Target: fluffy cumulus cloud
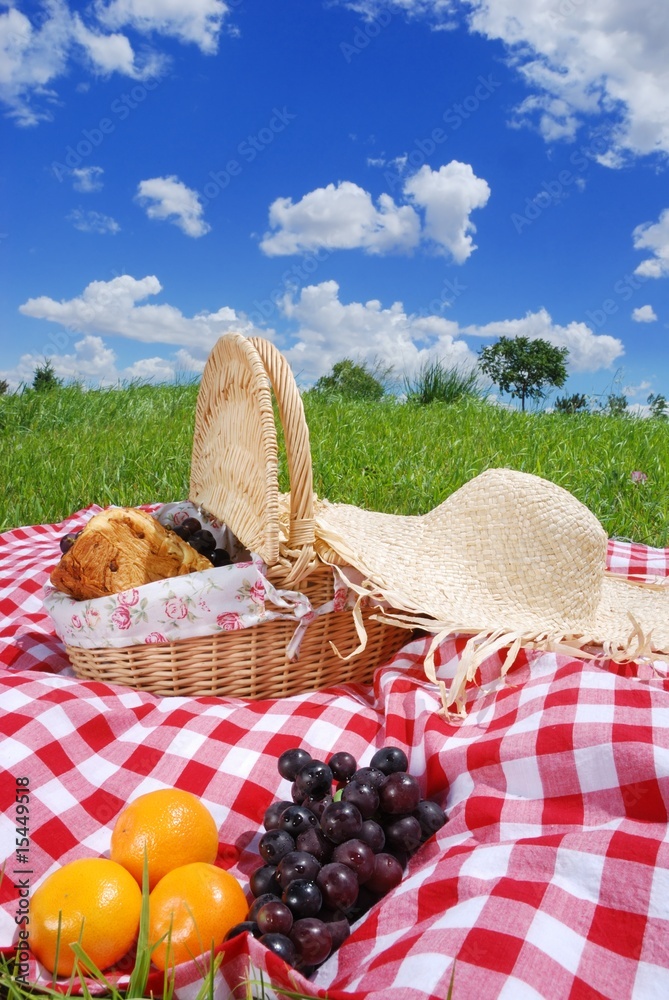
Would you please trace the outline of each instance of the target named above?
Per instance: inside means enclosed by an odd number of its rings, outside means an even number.
[[[151,45],[156,35],[168,36],[184,44],[195,44],[206,54],[216,53],[220,31],[228,10],[223,0],[130,0],[100,0],[77,11],[65,0],[36,0],[29,16],[11,3],[3,3],[0,15],[0,101],[18,125],[31,126],[52,118],[58,102],[57,81],[68,72],[72,63],[79,63],[95,77],[116,73],[138,80],[163,73],[169,61],[167,56]],[[128,30],[141,36],[135,45],[128,35]]]
[[[476,230],[470,219],[470,212],[486,205],[490,195],[490,188],[486,181],[476,176],[470,164],[452,161],[435,171],[425,164],[406,181],[404,187],[405,194],[425,212],[424,238],[432,241],[441,251],[450,253],[456,263],[463,263],[475,248],[470,234]]]
[[[301,384],[307,386],[345,357],[393,366],[397,377],[414,374],[424,363],[436,359],[462,370],[472,370],[479,355],[470,338],[495,338],[501,335],[539,337],[569,349],[568,370],[573,373],[609,368],[623,353],[622,342],[606,335],[597,335],[583,323],[556,324],[544,309],[519,319],[503,320],[479,326],[462,326],[457,321],[427,312],[409,313],[400,300],[386,305],[377,300],[342,302],[338,283],[331,280],[289,291],[277,302],[277,314],[287,325],[282,348]],[[12,385],[29,380],[36,365],[49,353],[59,376],[111,382],[134,377],[156,381],[168,380],[183,372],[201,372],[211,349],[220,336],[231,331],[277,339],[274,329],[255,327],[248,317],[227,306],[187,317],[177,307],[145,301],[163,291],[157,278],[150,275],[140,279],[125,274],[109,281],[92,282],[75,298],[60,301],[44,296],[27,300],[19,311],[29,317],[47,320],[59,328],[48,346],[38,353],[25,355],[15,370],[0,373]],[[114,353],[103,338],[112,336],[168,348],[119,370]]]
[[[287,296],[283,303],[283,312],[297,326],[296,343],[285,352],[294,370],[307,384],[331,368],[336,361],[346,356],[372,363],[378,360],[395,366],[398,373],[414,371],[424,361],[437,357],[442,358],[447,364],[466,368],[475,365],[476,357],[464,340],[457,340],[458,324],[438,316],[423,316],[406,312],[400,301],[384,307],[379,300],[343,303],[340,299],[338,283],[331,280],[303,288],[297,297]]]
[[[234,329],[249,335],[254,331],[252,325],[232,309],[224,306],[216,312],[204,312],[188,318],[176,307],[166,304],[145,303],[145,300],[160,293],[163,288],[156,277],[151,275],[138,279],[126,274],[107,281],[92,281],[80,295],[72,299],[59,301],[46,296],[28,299],[19,309],[22,314],[56,323],[75,334],[114,335],[145,343],[169,345],[187,349],[198,365],[202,365],[219,336]]]
[[[505,46],[509,62],[514,65],[528,87],[528,97],[515,109],[514,124],[532,124],[550,141],[573,138],[584,120],[600,126],[605,118],[614,120],[599,158],[606,166],[619,166],[629,155],[669,154],[669,64],[666,55],[669,45],[669,22],[664,5],[656,0],[577,0],[450,0],[341,0],[370,19],[382,9],[428,19],[433,26],[446,27],[463,17],[470,30]]]
[[[649,323],[657,320],[657,316],[652,306],[650,305],[644,305],[633,310],[632,314],[632,318],[635,322],[644,323]]]
[[[412,251],[422,242],[447,255],[460,264],[475,250],[471,235],[475,228],[470,219],[472,210],[485,206],[491,192],[486,181],[477,177],[469,164],[452,161],[435,171],[426,165],[405,181],[403,189],[404,204],[399,206],[389,194],[381,194],[375,206],[370,192],[347,180],[311,191],[296,202],[284,197],[276,199],[269,208],[270,229],[261,242],[261,249],[269,256],[287,255],[323,248],[330,250],[359,248],[370,254]]]
[[[174,175],[143,180],[139,183],[136,199],[144,207],[150,219],[170,221],[177,226],[188,236],[199,237],[209,232],[210,226],[202,219],[203,207],[196,191],[190,189]]]
[[[636,227],[633,232],[634,247],[640,250],[651,251],[652,256],[648,257],[637,266],[635,273],[647,278],[657,278],[669,276],[669,209],[664,209],[660,215],[658,222],[654,223],[646,222]]]
[[[462,329],[461,333],[481,337],[497,338],[501,336],[512,337],[523,336],[532,339],[543,339],[558,347],[566,347],[569,352],[567,364],[570,373],[591,372],[610,367],[624,352],[622,341],[607,334],[596,334],[583,322],[572,321],[565,326],[554,323],[549,313],[544,308],[518,319],[497,321],[478,326],[467,326]]]

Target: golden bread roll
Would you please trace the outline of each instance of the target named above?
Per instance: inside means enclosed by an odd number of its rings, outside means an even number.
[[[78,600],[96,598],[138,587],[144,584],[201,570],[213,568],[210,560],[198,552],[176,534],[163,526],[148,513],[132,508],[110,508],[93,516],[51,573],[50,580],[55,588]]]

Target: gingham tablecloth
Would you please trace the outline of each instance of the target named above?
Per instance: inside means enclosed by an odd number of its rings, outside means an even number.
[[[551,654],[522,654],[502,686],[493,680],[500,664],[495,656],[482,665],[480,686],[470,688],[466,721],[451,726],[438,715],[439,700],[421,668],[427,640],[413,640],[393,661],[377,670],[372,688],[350,685],[267,703],[215,698],[160,698],[128,688],[77,681],[41,607],[42,586],[58,557],[57,539],[80,526],[99,508],[89,508],[58,524],[17,529],[0,536],[0,860],[5,860],[5,876],[0,888],[0,944],[11,953],[21,908],[18,884],[34,886],[58,865],[79,857],[107,854],[114,820],[127,800],[155,788],[175,785],[200,795],[220,826],[220,865],[230,869],[247,889],[249,875],[260,863],[257,849],[263,812],[275,798],[290,798],[289,784],[278,775],[276,763],[281,751],[299,744],[320,759],[345,748],[366,765],[377,747],[390,743],[403,747],[424,794],[444,806],[449,822],[412,857],[402,883],[358,922],[344,945],[307,981],[246,934],[226,944],[215,1000],[244,995],[240,983],[250,976],[281,987],[332,1000],[445,1000],[454,967],[454,1000],[577,1000],[669,997],[669,681],[661,668],[582,661]],[[609,567],[636,577],[669,575],[669,551],[610,541]],[[17,850],[15,804],[17,778],[30,788],[29,849]],[[453,639],[439,648],[438,676],[452,678],[463,642]],[[192,1000],[201,981],[195,962],[178,968],[177,995]],[[32,961],[29,979],[45,975]]]

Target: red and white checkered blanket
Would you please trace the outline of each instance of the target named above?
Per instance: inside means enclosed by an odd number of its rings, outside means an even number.
[[[404,747],[423,794],[444,806],[449,822],[412,857],[402,883],[354,925],[350,939],[307,981],[247,934],[227,942],[216,997],[225,1000],[245,978],[262,976],[275,985],[334,1000],[423,1000],[446,997],[454,966],[454,1000],[510,1000],[669,997],[669,678],[647,666],[586,662],[552,654],[522,653],[503,685],[493,680],[501,666],[494,656],[481,667],[481,685],[469,691],[468,717],[456,726],[439,716],[439,699],[421,667],[428,640],[414,640],[390,663],[377,670],[372,688],[345,686],[268,703],[216,698],[160,698],[124,687],[77,681],[41,605],[42,586],[58,557],[57,538],[83,524],[97,508],[89,508],[58,524],[17,529],[0,536],[0,861],[6,865],[0,892],[0,945],[12,950],[21,906],[17,883],[34,885],[59,863],[107,853],[114,820],[127,800],[157,787],[177,786],[198,794],[220,824],[220,860],[247,888],[249,875],[260,863],[257,848],[263,812],[274,799],[290,797],[288,783],[278,776],[276,761],[281,751],[300,744],[320,759],[345,748],[366,765],[376,748],[389,743]],[[669,551],[611,541],[608,562],[614,571],[638,576],[669,576]],[[30,792],[29,849],[16,848],[15,796],[18,778]],[[463,642],[451,640],[438,651],[439,677],[452,678]],[[178,968],[178,995],[191,1000],[200,982],[195,962]],[[30,979],[42,971],[32,962]]]

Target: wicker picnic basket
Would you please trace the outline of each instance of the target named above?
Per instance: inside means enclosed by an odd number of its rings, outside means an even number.
[[[334,598],[333,570],[315,553],[314,494],[309,436],[302,401],[287,361],[269,341],[230,333],[220,338],[208,358],[198,394],[192,455],[189,500],[228,526],[245,547],[264,558],[268,578],[276,587],[303,592],[315,610]],[[272,620],[244,629],[161,644],[91,649],[66,646],[75,674],[84,679],[127,685],[161,695],[241,697],[253,699],[274,698],[348,682],[370,683],[375,668],[389,659],[409,638],[404,630],[372,619],[370,609],[361,610],[367,639],[364,651],[346,660],[360,643],[350,609],[319,615],[307,626],[296,661],[289,661],[286,650],[297,626],[293,620]],[[283,432],[291,493],[279,493],[277,430],[272,402],[273,389]]]

